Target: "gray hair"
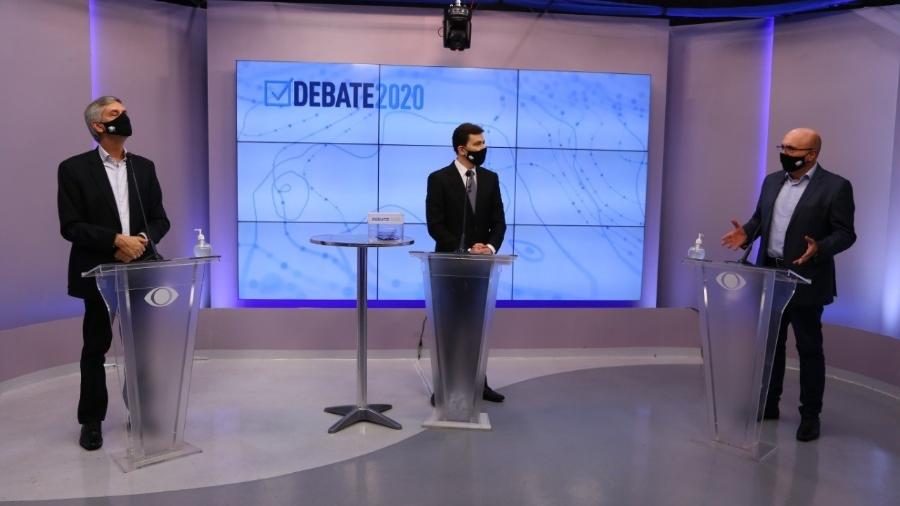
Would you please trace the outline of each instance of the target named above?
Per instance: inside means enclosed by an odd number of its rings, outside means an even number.
[[[103,109],[108,105],[116,102],[120,103],[122,102],[119,98],[112,96],[102,96],[90,103],[86,108],[84,112],[84,118],[88,129],[95,141],[99,141],[99,134],[93,129],[92,124],[101,122]]]

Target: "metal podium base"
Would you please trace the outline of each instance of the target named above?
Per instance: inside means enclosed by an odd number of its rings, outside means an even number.
[[[437,420],[437,416],[436,412],[433,412],[430,418],[423,423],[422,426],[428,428],[451,429],[483,430],[489,432],[492,428],[488,414],[483,412],[479,414],[479,419],[478,423]]]
[[[356,405],[349,405],[329,407],[324,409],[325,412],[343,417],[328,429],[329,434],[335,433],[358,422],[368,422],[373,423],[397,430],[403,429],[400,424],[381,413],[391,409],[393,405],[387,404],[368,404],[364,409]]]
[[[111,456],[123,472],[127,473],[143,467],[202,452],[202,450],[188,443],[182,443],[179,447],[159,453],[141,458],[136,458],[131,450],[127,450],[115,453]]]

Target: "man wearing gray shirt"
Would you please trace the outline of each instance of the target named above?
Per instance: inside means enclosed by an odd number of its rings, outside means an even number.
[[[851,185],[848,180],[824,169],[818,162],[822,142],[819,134],[807,127],[788,131],[779,147],[782,169],[765,177],[754,214],[745,225],[732,219],[733,229],[723,236],[722,244],[733,249],[748,248],[757,237],[762,237],[756,264],[760,266],[790,269],[813,281],[811,285],[799,285],[782,318],[763,419],[779,419],[778,405],[782,391],[785,366],[785,346],[788,323],[793,327],[800,364],[800,407],[801,421],[796,434],[798,441],[812,441],[820,436],[820,418],[825,382],[825,366],[821,320],[824,306],[833,302],[836,292],[834,256],[850,247],[857,240],[854,228],[854,204]]]

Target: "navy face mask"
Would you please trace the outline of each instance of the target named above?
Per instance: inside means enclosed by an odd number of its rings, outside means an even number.
[[[111,121],[102,123],[106,134],[117,135],[127,137],[132,135],[132,127],[129,116],[124,112]]]

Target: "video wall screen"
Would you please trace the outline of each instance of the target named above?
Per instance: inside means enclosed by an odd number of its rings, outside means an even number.
[[[508,229],[499,253],[519,255],[513,266],[503,271],[498,299],[528,301],[637,301],[641,296],[645,227],[650,75],[527,70],[258,61],[236,61],[236,65],[239,298],[247,300],[355,300],[356,249],[312,245],[310,236],[328,233],[366,233],[365,217],[369,211],[403,212],[406,235],[416,239],[412,248],[377,248],[369,251],[369,298],[377,300],[419,300],[424,297],[420,262],[408,255],[409,249],[431,251],[435,248],[425,226],[426,176],[453,161],[452,130],[463,121],[482,125],[489,150],[485,166],[499,174]]]

